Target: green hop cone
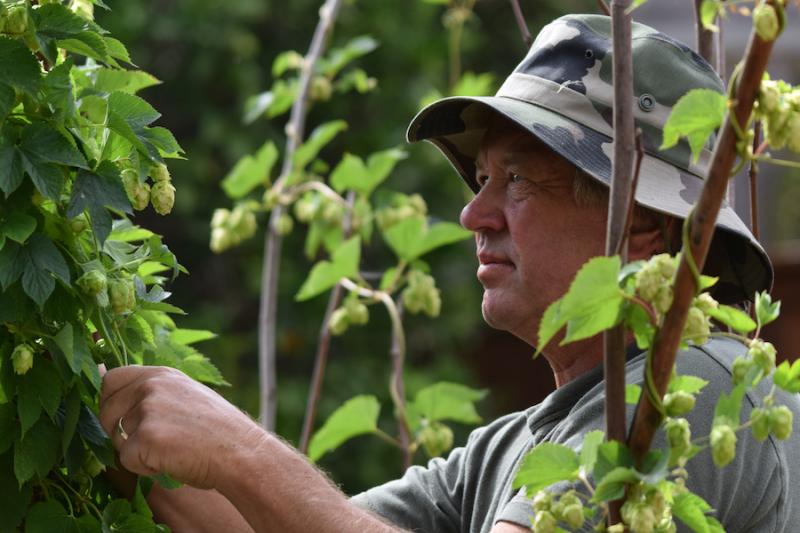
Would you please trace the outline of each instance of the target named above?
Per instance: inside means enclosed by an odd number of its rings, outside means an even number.
[[[151,193],[149,184],[140,182],[138,175],[134,169],[124,169],[121,174],[124,188],[131,203],[134,209],[141,211],[146,208],[150,200]]]
[[[770,419],[769,412],[762,408],[754,408],[751,412],[750,419],[752,434],[759,441],[764,441],[769,436],[770,428]]]
[[[90,296],[94,296],[106,290],[107,286],[107,280],[105,274],[98,270],[91,270],[80,277],[77,281],[78,285],[84,293]]]
[[[318,206],[318,202],[310,195],[305,195],[294,203],[294,215],[300,222],[307,223],[311,222],[317,214]]]
[[[428,207],[425,201],[421,195],[417,194],[413,194],[408,197],[408,205],[413,209],[416,214],[423,216],[427,214]]]
[[[668,419],[666,423],[666,433],[670,448],[670,463],[676,463],[677,459],[683,456],[691,450],[691,432],[689,424],[687,420],[683,418],[678,419]]]
[[[284,236],[288,235],[292,232],[294,224],[292,217],[287,213],[281,213],[281,214],[277,221],[276,226],[276,230],[279,235]]]
[[[671,518],[667,518],[658,524],[655,528],[653,533],[677,533],[677,527],[675,523]]]
[[[222,226],[218,228],[213,228],[211,233],[210,242],[210,249],[215,253],[221,253],[235,244],[235,241],[228,230]]]
[[[752,12],[753,23],[757,34],[762,40],[768,41],[772,41],[777,37],[780,26],[777,13],[772,5],[764,3],[760,3]]]
[[[26,344],[21,344],[16,346],[12,353],[12,364],[15,374],[20,375],[26,374],[33,366],[34,354],[30,346]]]
[[[548,511],[541,511],[536,514],[532,526],[533,533],[556,533],[557,521],[553,514]]]
[[[787,407],[782,405],[771,408],[769,415],[769,423],[770,431],[778,440],[785,440],[791,435],[793,422],[793,412]]]
[[[170,173],[166,165],[162,163],[160,163],[151,167],[149,175],[157,182],[166,181],[171,181]]]
[[[771,343],[763,341],[760,339],[753,339],[750,343],[748,354],[751,357],[753,362],[760,368],[765,375],[769,374],[775,368],[776,350]]]
[[[255,234],[257,228],[257,221],[254,213],[243,205],[235,206],[233,211],[225,221],[224,227],[228,230],[235,244],[250,238]]]
[[[223,228],[228,225],[228,221],[231,215],[230,209],[222,208],[216,208],[212,216],[211,223],[211,228]]]
[[[309,89],[311,99],[315,101],[326,101],[330,99],[333,89],[331,82],[326,76],[314,76],[311,82],[311,85]]]
[[[800,109],[796,109],[796,111],[789,117],[786,125],[788,137],[787,140],[787,147],[795,153],[800,153]]]
[[[9,34],[18,35],[25,33],[27,31],[29,23],[28,10],[24,5],[18,5],[10,8],[6,14],[4,31]]]
[[[702,310],[696,307],[690,308],[684,325],[683,336],[692,342],[697,345],[702,345],[708,341],[710,333],[710,322]]]
[[[81,213],[69,221],[70,228],[75,235],[79,234],[85,230],[89,226],[87,218],[85,214]]]
[[[90,21],[94,20],[94,5],[92,0],[72,0],[71,7],[72,11],[81,17],[85,19]]]
[[[277,206],[280,200],[280,196],[278,192],[274,188],[270,188],[265,191],[262,201],[264,209],[270,210]]]
[[[736,385],[744,383],[750,370],[754,364],[752,360],[742,357],[737,357],[734,361],[732,367],[732,373],[733,383]]]
[[[133,283],[130,279],[115,279],[108,282],[109,298],[113,311],[117,314],[123,314],[132,310],[135,306],[135,289]]]
[[[534,510],[539,511],[550,511],[553,502],[553,498],[551,493],[545,490],[538,491],[533,500],[533,506]]]
[[[418,439],[425,449],[426,453],[431,457],[439,457],[452,448],[453,442],[453,433],[449,426],[436,422],[432,422],[421,430]]]
[[[602,530],[606,533],[625,533],[625,528],[624,524],[620,523],[619,523],[612,525]],[[603,524],[602,520],[599,524]]]
[[[349,322],[354,325],[364,325],[368,323],[369,319],[369,311],[366,305],[356,299],[348,299],[345,304],[345,308],[347,312]]]
[[[766,114],[774,112],[778,109],[781,100],[782,94],[778,84],[775,80],[762,80],[759,91],[758,102],[759,106],[759,110],[762,114]]]
[[[664,407],[668,416],[673,417],[678,417],[687,413],[693,409],[695,404],[695,397],[691,394],[685,391],[674,391],[676,392],[666,394],[663,401]]]
[[[330,225],[336,225],[341,224],[344,216],[344,209],[338,202],[329,200],[324,203],[321,212],[321,216],[324,221]]]
[[[708,293],[702,293],[694,299],[693,305],[699,309],[705,314],[707,314],[714,309],[717,309],[719,305],[717,301]]]
[[[573,504],[564,507],[562,510],[562,520],[571,528],[575,530],[581,527],[584,522],[583,506]]]
[[[156,212],[161,215],[166,215],[170,213],[174,205],[175,199],[175,187],[168,181],[157,181],[152,187],[150,193],[150,198],[151,204]]]
[[[338,336],[343,334],[349,326],[349,321],[346,309],[342,308],[337,308],[332,314],[328,323],[328,327],[332,334]]]
[[[734,459],[735,455],[737,438],[735,433],[729,425],[725,424],[721,424],[714,427],[711,432],[710,439],[712,454],[712,458],[716,466],[723,467],[730,463]]]

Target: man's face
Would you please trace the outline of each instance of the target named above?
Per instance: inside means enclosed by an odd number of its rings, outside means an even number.
[[[549,304],[564,294],[580,266],[590,258],[604,253],[607,208],[603,205],[579,207],[574,200],[573,187],[575,168],[527,132],[506,122],[495,121],[482,141],[477,162],[477,179],[481,186],[480,191],[462,211],[460,220],[464,227],[475,232],[479,264],[477,276],[484,288],[482,308],[484,318],[491,327],[507,330],[533,345],[537,338],[539,320]]]

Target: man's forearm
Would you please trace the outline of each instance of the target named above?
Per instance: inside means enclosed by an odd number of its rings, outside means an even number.
[[[253,445],[243,447],[231,455],[226,474],[220,478],[217,488],[240,512],[256,532],[278,531],[293,532],[338,532],[351,531],[374,532],[397,532],[401,530],[384,522],[379,518],[351,504],[345,495],[299,453],[276,437],[263,432]]]
[[[252,533],[253,529],[235,507],[223,496],[215,490],[198,489],[187,485],[172,490],[163,488],[155,483],[147,499],[158,523],[167,524],[174,532],[215,533],[222,531],[229,533]]]

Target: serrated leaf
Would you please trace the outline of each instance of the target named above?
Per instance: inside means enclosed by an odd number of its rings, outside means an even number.
[[[172,341],[180,344],[189,345],[206,340],[212,339],[217,337],[217,335],[211,331],[194,329],[176,329],[169,333]]]
[[[62,453],[66,454],[75,433],[80,413],[81,403],[80,393],[77,387],[73,387],[65,397],[63,410],[64,414],[64,418],[62,430]]]
[[[256,187],[260,185],[267,186],[271,183],[270,173],[279,156],[278,150],[273,142],[267,141],[254,155],[246,155],[238,161],[222,182],[222,186],[228,196],[233,199],[238,199],[244,197]]]
[[[11,211],[4,219],[0,220],[0,235],[4,235],[9,238],[21,244],[24,243],[36,228],[36,219],[20,211]]]
[[[19,148],[31,163],[50,163],[76,167],[86,169],[88,168],[86,160],[71,140],[64,136],[61,132],[44,122],[35,122],[22,129]]]
[[[122,184],[119,172],[114,164],[104,160],[94,172],[79,170],[74,184],[67,212],[67,217],[74,217],[88,209],[94,233],[100,245],[104,244],[112,229],[112,218],[107,209],[113,209],[127,213],[132,213],[132,207]]]
[[[152,86],[160,84],[162,82],[147,72],[134,70],[123,70],[100,67],[95,72],[95,89],[99,91],[110,93],[117,91],[134,94],[143,89]]]
[[[574,450],[563,445],[546,442],[536,446],[523,457],[520,467],[513,481],[513,487],[517,489],[524,486],[528,495],[532,497],[539,491],[557,482],[564,481],[569,482],[577,480],[580,466],[578,456]]]
[[[690,528],[697,533],[709,533],[706,512],[711,510],[711,506],[699,496],[690,492],[683,492],[675,496],[672,508],[673,515]]]
[[[723,423],[736,427],[740,424],[740,413],[742,405],[742,401],[745,391],[745,384],[739,384],[731,390],[730,394],[722,393],[720,395],[715,408],[714,420],[714,424]]]
[[[709,382],[699,377],[688,375],[676,375],[671,380],[668,387],[668,392],[684,391],[691,394],[695,394],[701,391]]]
[[[309,443],[308,455],[311,461],[316,461],[324,454],[336,448],[347,440],[356,436],[376,431],[380,406],[378,400],[373,396],[361,395],[350,399],[332,413],[321,428],[314,435]]]
[[[800,359],[799,359],[790,364],[788,361],[783,361],[776,369],[773,377],[775,385],[782,389],[792,393],[796,393],[800,392]]]
[[[339,133],[347,128],[347,123],[342,120],[337,120],[324,123],[316,127],[309,137],[295,152],[292,159],[294,168],[300,170],[305,168],[318,154],[320,150],[334,139]]]
[[[5,290],[20,278],[23,272],[27,259],[27,255],[22,247],[14,243],[8,242],[0,251],[0,285]]]
[[[32,485],[27,483],[20,487],[15,477],[13,466],[13,459],[12,454],[0,454],[0,493],[2,497],[0,501],[0,531],[19,531],[18,526],[27,513],[32,495]]]
[[[245,102],[243,117],[243,122],[248,125],[264,115],[268,118],[273,118],[282,114],[289,110],[297,95],[298,89],[298,83],[296,79],[291,81],[277,80],[273,85],[271,90],[249,97]]]
[[[29,49],[19,40],[4,37],[0,37],[0,82],[22,90],[30,94],[34,94],[38,88],[41,78],[41,70],[38,62]]]
[[[359,237],[353,237],[340,246],[334,253],[331,261],[322,260],[314,266],[295,297],[297,301],[307,300],[336,285],[342,278],[355,276],[358,272],[360,257],[361,245]]]
[[[451,96],[481,96],[495,92],[494,77],[493,73],[486,73],[476,74],[472,72],[465,72],[458,81],[451,92]]]
[[[624,496],[626,484],[638,480],[638,475],[635,469],[627,467],[616,467],[610,471],[598,482],[591,500],[597,503],[619,499]]]
[[[58,501],[52,499],[37,503],[30,508],[26,516],[25,527],[25,533],[77,533],[80,531],[74,517],[64,509]]]
[[[664,127],[663,140],[660,150],[665,150],[676,145],[681,137],[686,137],[692,152],[692,157],[696,162],[710,135],[721,125],[726,113],[726,96],[710,89],[693,89],[681,97],[673,107]]]
[[[634,468],[634,458],[628,447],[617,441],[609,441],[603,443],[598,446],[597,455],[593,472],[593,479],[602,479],[612,470],[618,467]]]
[[[53,340],[61,351],[66,361],[73,373],[80,374],[85,360],[91,360],[91,354],[85,340],[81,334],[81,328],[73,328],[72,324],[68,323],[53,337]]]
[[[65,39],[79,34],[90,28],[87,20],[77,15],[65,6],[59,3],[49,3],[41,6],[39,9],[33,10],[34,17],[36,24],[36,31],[37,35],[52,39]]]
[[[384,239],[393,251],[399,258],[409,262],[439,247],[471,237],[473,233],[454,223],[441,222],[428,227],[426,221],[421,217],[409,217],[387,228],[383,233]]]
[[[21,484],[32,478],[34,474],[44,477],[56,463],[60,456],[61,442],[59,430],[47,418],[41,417],[37,422],[19,441],[15,442],[14,451],[14,470],[17,480]]]
[[[70,275],[68,266],[61,253],[58,249],[48,237],[41,233],[37,233],[31,236],[25,249],[31,262],[40,269],[51,273],[57,276],[66,284],[70,284]]]
[[[24,177],[22,157],[19,151],[12,140],[4,135],[0,135],[0,189],[7,196],[16,190],[22,182]]]
[[[65,182],[65,178],[63,170],[56,165],[43,162],[40,160],[32,158],[24,153],[20,153],[20,158],[22,163],[22,167],[29,176],[40,193],[46,197],[54,200],[58,199]]]
[[[377,48],[378,42],[370,36],[366,35],[356,37],[352,39],[342,47],[331,49],[327,56],[318,62],[318,71],[331,78],[349,63],[358,58],[372,51]]]
[[[548,307],[540,323],[537,353],[542,350],[563,326],[567,325],[567,332],[561,344],[590,337],[617,324],[620,319],[620,311],[624,298],[617,281],[620,271],[620,260],[618,256],[596,257],[591,259],[581,267],[565,295]]]
[[[761,326],[763,326],[777,319],[780,313],[781,302],[777,301],[773,303],[770,294],[764,290],[763,292],[757,292],[755,296],[755,309],[758,322]]]
[[[626,384],[625,391],[625,403],[629,405],[636,405],[640,398],[642,390],[641,391],[641,386],[634,384]]]
[[[413,402],[417,411],[430,421],[450,420],[467,424],[476,424],[481,422],[481,418],[476,411],[473,403],[485,397],[488,391],[484,390],[476,390],[460,384],[445,382],[440,382],[424,388],[417,393]]]
[[[102,36],[105,43],[108,54],[113,58],[127,63],[132,64],[128,50],[122,42],[112,37],[106,36]],[[147,74],[140,71],[129,71],[131,72],[135,72],[139,74]]]
[[[599,430],[596,430],[585,433],[579,457],[579,463],[584,472],[590,473],[593,471],[597,456],[597,452],[600,445],[604,440],[605,434]]]
[[[756,329],[757,325],[746,313],[734,307],[722,304],[716,308],[712,308],[707,312],[710,316],[735,330],[740,333],[745,334]]]
[[[101,35],[94,31],[87,30],[76,34],[69,38],[57,40],[58,47],[62,48],[66,51],[85,56],[107,64],[111,62],[106,42]]]
[[[49,273],[39,268],[30,268],[25,270],[22,276],[22,287],[26,294],[41,308],[52,293],[55,287],[55,281]]]
[[[0,81],[0,120],[5,120],[6,117],[16,105],[16,93],[12,87]]]

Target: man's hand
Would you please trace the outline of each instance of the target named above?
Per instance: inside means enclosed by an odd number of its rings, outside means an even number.
[[[224,461],[237,451],[254,444],[264,437],[265,433],[246,415],[209,388],[192,380],[178,370],[162,367],[130,366],[111,370],[104,377],[100,406],[100,421],[119,453],[122,467],[141,475],[167,474],[179,481],[200,488],[213,488],[220,482],[219,478],[225,471]]]

